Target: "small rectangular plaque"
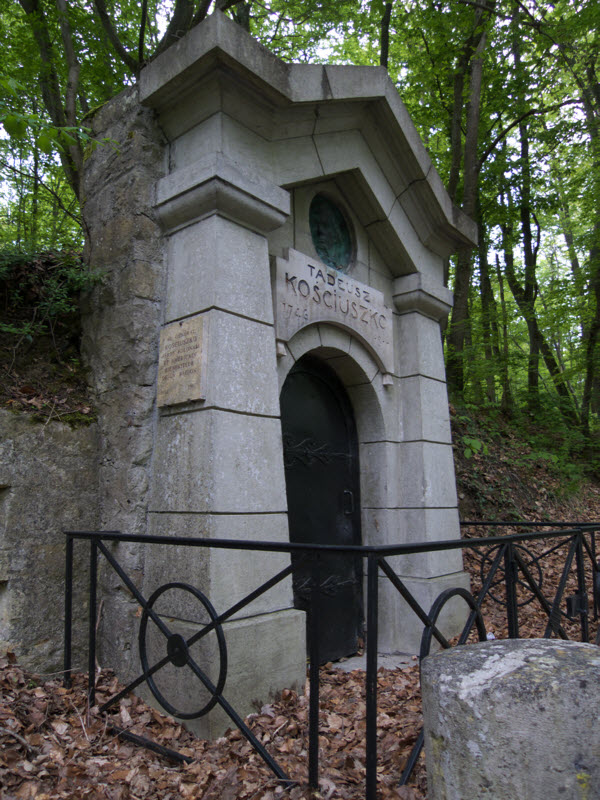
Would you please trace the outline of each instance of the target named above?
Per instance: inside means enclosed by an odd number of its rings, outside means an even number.
[[[202,315],[173,323],[163,328],[160,335],[157,401],[159,407],[174,405],[205,399],[204,382],[204,343],[205,337],[204,320]]]

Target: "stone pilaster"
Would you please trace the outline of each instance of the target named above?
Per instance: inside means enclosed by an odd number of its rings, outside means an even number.
[[[383,516],[388,533],[384,544],[450,540],[460,538],[452,446],[440,323],[447,316],[452,304],[452,293],[441,284],[424,274],[412,274],[395,279],[392,291],[396,313],[396,347],[397,359],[395,383],[400,402],[402,441],[393,446],[399,474],[398,493]],[[427,612],[441,591],[454,586],[468,586],[468,576],[462,569],[461,551],[445,551],[389,558],[390,565]],[[393,652],[401,646],[411,652],[418,651],[422,626],[414,614],[407,609],[387,580],[382,580],[381,593],[382,619],[380,625],[380,649]],[[442,623],[448,632],[458,632],[464,617],[464,606],[458,601],[450,603],[443,613]]]
[[[159,408],[148,531],[155,534],[288,542],[288,535],[267,233],[284,222],[289,212],[289,194],[217,155],[170,174],[157,183],[157,209],[166,235],[167,275],[163,325],[167,328],[181,322],[202,319],[204,397]],[[223,626],[230,654],[231,677],[227,685],[238,700],[237,713],[250,713],[254,698],[265,698],[286,687],[304,685],[305,614],[294,610],[289,578],[260,598]],[[145,584],[147,593],[167,581],[183,581],[201,589],[221,614],[289,563],[289,556],[245,551],[198,549],[183,552],[168,548],[146,563]],[[205,610],[189,595],[171,615],[185,621],[187,626],[206,622]],[[230,724],[222,712],[216,711],[191,724],[200,735],[214,736]],[[168,693],[184,702],[189,690],[190,673],[183,675],[174,674]],[[201,655],[211,663],[210,651]],[[280,660],[282,645],[287,657]]]

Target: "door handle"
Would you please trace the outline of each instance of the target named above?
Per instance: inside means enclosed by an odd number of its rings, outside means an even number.
[[[350,515],[354,513],[354,495],[352,491],[348,490],[343,490],[344,502],[344,515]]]

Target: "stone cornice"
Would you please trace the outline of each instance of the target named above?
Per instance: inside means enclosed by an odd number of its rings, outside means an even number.
[[[187,169],[174,172],[159,181],[157,187],[156,208],[163,230],[170,232],[210,215],[216,213],[263,233],[267,233],[283,224],[290,212],[289,192],[241,170],[221,154],[215,154],[195,163]]]
[[[421,274],[412,274],[395,279],[393,287],[393,299],[396,310],[402,314],[416,311],[438,321],[445,319],[451,309],[453,302],[453,295],[449,289],[430,280]]]

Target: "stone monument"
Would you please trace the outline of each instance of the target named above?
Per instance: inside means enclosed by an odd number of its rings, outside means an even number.
[[[114,148],[98,148],[86,164],[84,207],[91,263],[108,276],[87,307],[86,345],[98,396],[101,436],[101,527],[125,532],[287,542],[313,536],[339,543],[387,544],[459,537],[459,528],[440,326],[453,301],[443,282],[443,262],[457,248],[474,246],[476,227],[452,205],[385,68],[284,64],[221,13],[214,14],[142,71],[138,84],[99,110],[93,119],[94,131],[117,142]],[[225,694],[236,696],[243,711],[281,687],[304,684],[305,632],[301,579],[282,584],[225,625],[231,665]],[[224,550],[141,549],[120,544],[119,554],[146,593],[169,581],[185,581],[201,589],[220,613],[289,562],[289,557]],[[108,577],[103,626],[103,658],[126,677],[135,672],[136,604]],[[458,552],[392,559],[393,567],[426,609],[445,587],[467,584]],[[380,651],[416,652],[421,628],[386,579],[381,579]],[[363,622],[362,580],[331,565],[330,586],[343,586],[350,648]],[[193,598],[181,596],[168,613],[187,631],[203,621]],[[211,714],[196,727],[201,734],[213,735],[225,722]],[[182,698],[189,689],[172,689]]]

